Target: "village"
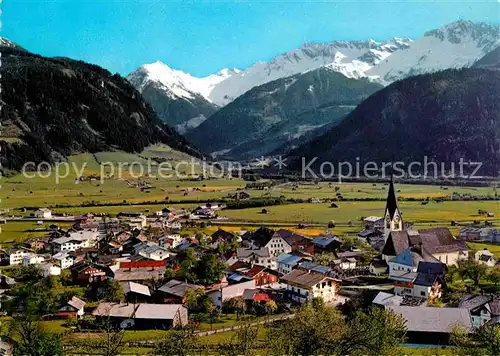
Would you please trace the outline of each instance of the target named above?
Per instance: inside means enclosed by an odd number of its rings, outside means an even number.
[[[34,238],[2,251],[1,288],[2,313],[15,316],[26,293],[22,286],[35,278],[62,285],[60,294],[52,297],[51,308],[42,312],[45,320],[64,320],[76,330],[99,331],[99,322],[104,319],[123,330],[163,330],[209,324],[211,330],[225,312],[240,315],[292,317],[295,309],[317,299],[336,308],[371,306],[394,311],[406,320],[408,344],[447,345],[454,327],[459,326],[472,333],[479,327],[500,322],[500,267],[493,253],[485,249],[475,251],[466,242],[477,241],[500,242],[500,229],[463,227],[455,238],[447,227],[417,229],[405,220],[398,205],[396,190],[392,178],[388,187],[385,207],[380,203],[380,215],[363,218],[364,227],[354,239],[335,235],[335,224],[330,224],[323,234],[315,237],[303,236],[298,229],[275,229],[264,226],[245,231],[227,231],[220,227],[210,235],[202,234],[196,227],[205,226],[225,208],[224,204],[208,203],[191,210],[170,208],[144,213],[123,211],[113,218],[89,214],[73,216],[71,228],[61,229],[56,222],[52,223],[46,237]],[[49,221],[53,218],[51,209],[41,208],[32,213],[32,219]]]

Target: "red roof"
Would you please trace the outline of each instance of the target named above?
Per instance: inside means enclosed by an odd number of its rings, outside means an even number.
[[[264,293],[256,293],[253,298],[254,301],[262,302],[262,301],[266,302],[270,300],[271,299],[268,294]]]
[[[261,272],[265,270],[265,267],[257,265],[254,265],[248,272],[244,273],[246,275],[252,278],[259,274]]]

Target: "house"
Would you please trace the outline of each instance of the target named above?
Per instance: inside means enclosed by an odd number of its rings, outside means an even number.
[[[284,229],[280,229],[276,232],[291,246],[293,253],[304,253],[314,255],[314,245],[309,238],[289,230]]]
[[[287,274],[291,272],[297,265],[305,259],[301,256],[297,256],[292,254],[282,254],[277,257],[277,271],[282,274]]]
[[[484,249],[476,252],[475,255],[475,260],[482,264],[484,264],[490,267],[491,267],[495,266],[496,262],[495,258],[494,260],[494,255],[486,248]]]
[[[19,249],[13,248],[8,250],[4,253],[7,258],[9,265],[16,265],[23,264],[24,258],[26,256],[31,254],[31,252],[27,250],[23,249]]]
[[[39,269],[42,271],[42,275],[45,277],[61,275],[61,269],[62,271],[61,267],[60,267],[48,262],[46,262],[38,265]]]
[[[70,269],[72,277],[73,283],[80,285],[87,285],[94,282],[103,281],[106,277],[106,272],[108,268],[84,261],[82,261],[71,265]]]
[[[500,230],[494,229],[490,229],[492,230],[489,230],[486,237],[486,241],[489,242],[500,243]]]
[[[168,234],[162,236],[158,238],[158,244],[160,247],[167,248],[176,248],[182,241],[180,234]]]
[[[253,250],[267,250],[270,257],[274,259],[279,255],[283,253],[287,253],[291,252],[292,248],[290,244],[277,232],[273,231],[273,230],[262,227],[252,233],[247,233],[242,236],[242,244]]]
[[[445,272],[445,265],[439,262],[427,262],[423,261],[419,263],[416,271],[404,272],[394,274],[390,277],[393,281],[394,289],[394,294],[401,296],[410,296],[416,298],[427,300],[433,300],[441,296],[441,281]]]
[[[408,343],[444,345],[448,345],[449,341],[450,335],[455,327],[461,327],[472,333],[472,324],[470,314],[467,309],[457,308],[442,308],[424,307],[396,306],[390,305],[385,308],[391,310],[395,313],[402,316],[406,321],[406,325],[407,331],[406,335]]]
[[[170,252],[164,248],[160,247],[161,246],[154,244],[156,245],[148,246],[140,250],[138,254],[148,259],[156,261],[161,261],[166,259],[170,256]]]
[[[333,235],[329,234],[331,235],[323,236],[319,236],[313,239],[312,242],[314,245],[314,249],[315,253],[334,252],[339,250],[343,243],[337,236]]]
[[[333,261],[336,267],[340,268],[342,270],[351,270],[355,269],[357,265],[357,261],[355,258],[351,257],[342,257],[344,258],[337,259]]]
[[[331,267],[319,265],[310,261],[304,261],[299,264],[297,268],[307,271],[319,273],[326,275],[330,274],[332,271]]]
[[[237,248],[237,260],[252,264],[257,264],[276,270],[277,266],[276,258],[270,255],[269,250],[265,248],[256,249],[242,248]]]
[[[389,271],[389,276],[390,278],[395,275],[400,275],[404,273],[411,272],[416,272],[418,265],[421,261],[425,261],[440,262],[424,249],[419,247],[414,246],[406,249],[400,254],[393,258],[388,261]]]
[[[86,304],[86,302],[80,299],[75,296],[73,296],[65,305],[61,307],[56,315],[59,317],[67,318],[72,317],[80,317],[84,315],[84,308]]]
[[[219,228],[218,230],[211,235],[211,243],[214,244],[227,243],[231,243],[235,241],[236,240],[235,236],[231,233]]]
[[[38,255],[34,253],[28,253],[23,256],[23,262],[22,262],[24,266],[27,266],[35,264],[40,264],[44,262],[45,262],[45,257]]]
[[[69,236],[65,236],[52,240],[51,245],[52,243],[53,251],[54,253],[72,251],[82,248],[94,247],[97,243],[100,237],[99,232],[95,231],[83,230],[81,231],[73,232],[69,233]]]
[[[388,269],[388,265],[386,261],[382,259],[378,258],[372,260],[369,267],[369,270],[371,274],[378,276],[382,275],[386,273]]]
[[[263,266],[255,265],[251,265],[241,261],[237,261],[226,270],[228,277],[228,283],[235,282],[237,283],[243,280],[254,280],[256,286],[260,286],[274,283],[278,281],[278,273],[275,271],[270,269]]]
[[[243,298],[247,304],[247,307],[252,307],[250,306],[254,303],[265,303],[271,300],[272,300],[272,298],[270,294],[265,292],[264,290],[258,289],[246,289],[243,294]]]
[[[52,213],[50,209],[46,208],[41,208],[35,211],[34,210],[33,216],[37,218],[45,219],[49,219],[52,218]]]
[[[100,303],[92,313],[97,319],[108,318],[112,323],[121,328],[149,330],[154,329],[169,329],[175,327],[181,327],[188,324],[188,313],[187,308],[179,304],[145,304],[141,303],[137,304],[127,303]]]
[[[70,267],[74,264],[75,260],[74,256],[70,255],[70,253],[66,251],[67,252],[59,252],[52,256],[52,260],[54,260],[55,264],[61,268],[61,269],[65,269]]]
[[[391,177],[386,204],[384,234],[385,242],[382,251],[383,258],[387,261],[389,261],[411,247],[418,247],[419,250],[424,251],[436,258],[447,265],[455,265],[459,259],[467,258],[469,247],[462,241],[455,239],[447,228],[434,228],[415,230],[406,227],[402,220],[402,214],[398,207],[393,181]]]
[[[120,212],[117,216],[118,219],[124,223],[128,224],[132,229],[136,228],[137,229],[141,229],[147,226],[147,218],[144,214],[137,212]]]
[[[224,301],[237,297],[243,296],[244,291],[247,289],[254,289],[256,286],[254,279],[247,281],[235,284],[227,285],[215,286],[210,289],[206,290],[207,296],[211,298],[216,308],[221,309]]]
[[[151,293],[149,287],[145,285],[129,281],[122,284],[122,288],[124,293],[126,297],[127,302],[137,303],[140,302],[145,302],[149,301],[151,297]]]
[[[162,293],[164,303],[185,304],[186,302],[186,296],[189,290],[204,289],[204,287],[199,285],[189,284],[189,283],[173,279],[172,279],[158,289],[158,291]]]
[[[50,246],[48,238],[41,238],[39,239],[30,239],[26,241],[25,240],[25,245],[34,250],[48,250]]]
[[[315,298],[321,298],[324,302],[329,303],[334,302],[337,298],[340,287],[339,280],[327,276],[323,274],[302,269],[296,269],[291,272],[280,279],[286,286],[285,296],[292,301],[297,303],[302,304]]]
[[[467,309],[470,313],[473,326],[476,328],[480,327],[487,323],[500,323],[500,296],[496,295],[489,295],[483,294],[474,296],[466,293],[462,298],[459,304],[459,308]]]
[[[364,225],[366,230],[374,231],[377,230],[383,230],[384,226],[384,219],[383,217],[375,216],[370,216],[363,219]]]

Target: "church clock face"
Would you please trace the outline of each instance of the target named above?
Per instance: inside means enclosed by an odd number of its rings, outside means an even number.
[[[394,218],[395,223],[398,224],[400,221],[400,219],[398,215],[397,214]]]
[[[388,223],[388,225],[391,221],[390,216],[387,216],[386,219],[386,223]]]

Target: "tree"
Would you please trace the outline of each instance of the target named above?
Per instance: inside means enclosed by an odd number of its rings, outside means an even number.
[[[500,282],[500,267],[496,266],[491,269],[491,270],[487,275],[486,277],[488,281],[489,281],[495,285],[495,288],[498,288],[497,287]]]
[[[235,297],[225,300],[223,304],[223,310],[227,313],[236,313],[237,317],[237,321],[238,320],[240,315],[245,313],[247,308],[245,300],[240,296],[236,297]]]
[[[201,288],[197,288],[193,289],[188,289],[186,293],[186,299],[187,307],[190,313],[199,313],[206,314],[211,312],[214,306],[212,299],[206,295],[205,291]]]
[[[186,327],[182,329],[170,331],[167,337],[156,344],[154,351],[154,355],[177,356],[184,356],[193,355],[196,348],[198,344],[198,339],[195,333],[194,328],[190,327]]]
[[[97,290],[96,299],[100,301],[116,302],[120,302],[124,299],[124,295],[123,290],[119,282],[115,280],[107,279],[97,286]]]
[[[33,319],[22,317],[20,318],[14,318],[9,325],[9,339],[15,342],[13,353],[16,356],[44,356],[63,355],[63,352],[61,340],[61,335],[56,333],[46,333],[41,327],[39,322]]]
[[[343,355],[356,353],[382,355],[388,354],[400,344],[404,342],[406,331],[405,320],[400,316],[391,311],[378,308],[371,308],[367,313],[359,312],[352,320],[347,323],[346,333],[340,343],[341,347],[340,353]]]
[[[460,327],[455,327],[452,332],[450,340],[450,343],[455,346],[455,350],[458,355],[482,356],[485,355],[496,355],[500,349],[500,324],[488,324],[478,328],[474,334],[470,334],[464,329]]]
[[[462,278],[467,279],[467,278],[473,280],[474,286],[478,286],[480,280],[486,277],[487,271],[487,266],[476,261],[474,257],[474,253],[469,253],[469,258],[462,260],[458,260],[458,271]]]
[[[195,267],[193,271],[197,277],[198,281],[203,284],[214,284],[220,282],[226,267],[225,263],[217,256],[214,254],[204,254],[200,260],[196,261]]]
[[[218,348],[219,354],[230,356],[242,356],[250,355],[255,348],[257,344],[257,340],[259,328],[248,323],[247,323],[240,326],[240,328],[236,330],[235,334],[228,340],[220,344]]]
[[[264,305],[264,309],[266,314],[268,315],[273,314],[278,310],[278,307],[275,301],[273,300],[268,300]]]

